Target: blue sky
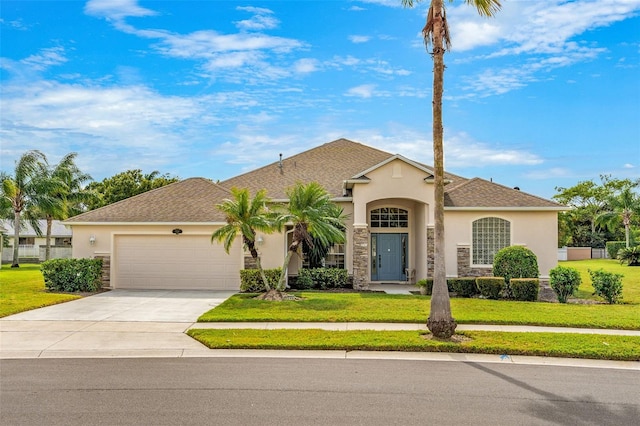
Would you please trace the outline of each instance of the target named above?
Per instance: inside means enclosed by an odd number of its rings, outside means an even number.
[[[431,165],[431,94],[432,64],[420,37],[427,4],[404,10],[398,0],[342,1],[148,1],[125,0],[55,1],[2,1],[0,5],[1,170],[12,171],[16,159],[28,149],[40,149],[53,164],[69,151],[79,152],[77,163],[97,181],[133,167],[185,177],[201,176],[221,180],[277,160],[280,152],[286,157],[342,136]],[[620,178],[640,178],[640,0],[503,1],[503,10],[494,18],[482,18],[461,0],[447,5],[453,50],[446,54],[444,114],[446,170],[468,177],[478,176],[549,198],[558,186],[566,186],[607,173]]]

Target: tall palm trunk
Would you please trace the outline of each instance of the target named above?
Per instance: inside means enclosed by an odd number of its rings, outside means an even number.
[[[50,258],[51,241],[52,225],[53,217],[49,215],[47,215],[46,219],[47,227],[46,231],[45,250],[45,260],[49,260]]]
[[[14,233],[13,252],[13,256],[11,268],[15,268],[19,267],[19,243],[20,225],[21,219],[20,221],[21,214],[20,210],[14,210]]]
[[[432,10],[433,28],[432,32],[434,69],[433,74],[433,103],[432,107],[433,119],[433,143],[435,183],[435,226],[434,281],[431,302],[430,315],[427,321],[427,327],[435,337],[446,339],[451,337],[455,331],[456,323],[452,316],[446,279],[445,258],[444,200],[444,164],[442,110],[442,102],[444,79],[444,55],[445,49],[444,44],[445,34],[444,9],[442,0],[433,0],[431,4]]]
[[[269,285],[268,280],[264,271],[261,264],[261,259],[259,254],[255,246],[254,241],[250,239],[245,236],[243,236],[244,241],[252,257],[256,261],[256,266],[260,274],[266,290],[267,292],[272,290],[271,286]]]

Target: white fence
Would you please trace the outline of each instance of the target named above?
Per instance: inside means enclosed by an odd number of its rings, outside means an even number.
[[[45,261],[46,246],[25,245],[21,245],[17,248],[19,249],[18,259],[37,259],[40,261]],[[50,259],[59,258],[72,258],[72,246],[50,246]],[[5,263],[12,262],[13,258],[13,247],[9,246],[2,249],[2,262]]]

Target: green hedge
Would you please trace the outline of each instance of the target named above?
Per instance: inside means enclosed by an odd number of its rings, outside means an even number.
[[[476,286],[476,278],[451,278],[447,280],[448,286],[450,285],[451,290],[456,293],[460,297],[471,297],[478,294],[478,290]]]
[[[258,269],[244,269],[240,271],[240,277],[241,281],[240,288],[240,292],[257,293],[266,292],[266,290]],[[270,286],[274,289],[277,284],[282,270],[281,268],[277,268],[273,269],[265,269],[264,271]]]
[[[477,277],[476,280],[476,284],[481,296],[490,299],[499,299],[502,291],[504,290],[505,284],[505,279],[502,277]]]
[[[622,249],[626,248],[626,242],[624,241],[610,241],[606,242],[606,250],[608,255],[610,259],[617,259],[618,252],[621,248]]]
[[[102,259],[53,259],[41,263],[41,271],[43,275],[46,288],[53,291],[76,292],[94,292],[101,288],[102,264]]]
[[[522,301],[537,301],[538,298],[539,288],[540,287],[538,278],[512,278],[510,282],[511,290],[515,300]]]
[[[349,278],[347,269],[333,268],[304,268],[298,271],[295,287],[299,289],[319,289],[323,290],[327,289],[344,288],[349,287]]]

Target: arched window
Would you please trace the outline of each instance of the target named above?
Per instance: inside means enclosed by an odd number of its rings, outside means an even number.
[[[510,222],[501,218],[493,217],[487,217],[473,221],[472,228],[472,263],[476,265],[493,265],[494,255],[501,249],[511,245],[510,238]]]
[[[390,207],[381,208],[372,210],[370,216],[370,226],[373,228],[404,228],[408,227],[408,211],[400,208]]]

